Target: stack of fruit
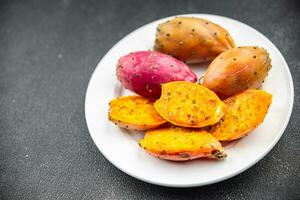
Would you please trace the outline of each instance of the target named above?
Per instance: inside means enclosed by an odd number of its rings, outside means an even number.
[[[266,50],[262,48],[254,46],[235,47],[234,42],[227,30],[208,20],[191,17],[177,17],[160,24],[157,28],[154,51],[140,51],[131,53],[120,58],[116,70],[117,77],[124,87],[140,95],[119,97],[110,102],[109,119],[122,128],[139,131],[145,131],[145,137],[138,143],[150,154],[162,159],[178,161],[190,160],[202,157],[220,159],[227,157],[220,141],[232,141],[243,137],[262,123],[267,113],[272,100],[272,95],[259,89],[267,76],[271,66],[271,60]],[[197,75],[184,63],[202,63],[211,61],[200,83],[197,83]]]

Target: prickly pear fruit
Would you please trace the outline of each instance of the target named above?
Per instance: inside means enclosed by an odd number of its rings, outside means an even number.
[[[154,102],[148,99],[144,98],[140,96],[122,96],[124,97],[119,97],[110,101],[109,104],[109,112],[108,116],[109,120],[113,122],[117,125],[123,128],[134,130],[146,130],[156,128],[167,122],[158,114],[153,105]]]
[[[192,129],[176,127],[169,127],[167,128],[162,128],[154,130],[147,131],[144,138],[139,142],[140,146],[146,150],[150,154],[159,158],[168,160],[177,161],[181,161],[192,160],[197,158],[206,157],[216,159],[221,159],[226,157],[224,150],[219,141],[206,131],[199,129]]]
[[[185,64],[178,60],[168,55],[153,51],[137,51],[124,56],[120,58],[117,65],[116,72],[118,80],[122,83],[124,87],[144,97],[149,98],[159,98],[161,93],[161,84],[173,81],[178,81],[178,80],[190,82],[197,82],[197,77]]]
[[[271,65],[271,60],[268,53],[265,49],[252,46],[245,46],[231,49],[224,52],[217,57],[213,61],[209,66],[202,80],[202,85],[214,91],[219,97],[223,99],[229,97],[233,95],[241,92],[247,89],[255,89],[260,88],[263,82],[272,66]]]
[[[256,90],[250,89],[243,92],[228,98],[224,100],[225,105],[224,114],[223,118],[216,124],[211,127],[210,133],[217,139],[221,141],[229,141],[243,137],[262,123],[268,111],[270,105],[272,101],[272,95],[262,90]]]
[[[210,61],[218,55],[223,52],[235,46],[234,42],[229,33],[229,32],[219,25],[205,19],[198,18],[192,17],[176,17],[172,19],[160,24],[157,28],[156,38],[155,43],[155,49],[159,51],[173,56],[178,59],[187,63],[198,63]]]
[[[214,92],[198,84],[180,81],[167,83],[162,85],[162,94],[160,98],[153,104],[158,113],[165,119],[171,123],[178,126],[197,128],[203,127],[217,123],[223,115],[223,110],[224,104],[218,97]]]

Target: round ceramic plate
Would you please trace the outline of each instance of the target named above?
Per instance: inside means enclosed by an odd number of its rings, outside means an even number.
[[[144,135],[140,132],[131,132],[122,130],[108,120],[108,102],[115,97],[132,94],[123,88],[117,80],[115,74],[115,67],[119,57],[133,51],[153,49],[156,28],[158,24],[172,17],[159,20],[146,25],[134,31],[125,37],[114,46],[103,58],[98,65],[92,76],[86,93],[85,110],[86,122],[92,138],[101,152],[111,163],[124,172],[136,178],[153,184],[176,187],[186,187],[206,185],[221,181],[237,175],[252,166],[261,159],[271,150],[281,137],[288,123],[292,111],[294,94],[292,78],[287,64],[283,57],[279,51],[270,40],[254,29],[244,23],[228,18],[214,15],[202,14],[189,14],[189,16],[205,18],[214,22],[226,28],[234,39],[237,46],[252,45],[263,47],[269,52],[272,59],[272,68],[262,88],[273,95],[273,101],[264,122],[250,134],[246,137],[231,143],[224,148],[228,156],[225,160],[218,161],[201,159],[185,162],[172,162],[159,159],[151,156],[141,148],[139,147],[138,142]],[[206,66],[193,67],[199,78],[206,68]]]

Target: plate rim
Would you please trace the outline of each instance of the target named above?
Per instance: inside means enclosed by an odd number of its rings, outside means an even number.
[[[183,14],[173,15],[157,19],[153,21],[147,23],[139,27],[128,33],[112,46],[105,54],[100,60],[93,71],[88,83],[88,86],[86,90],[85,101],[84,105],[85,119],[88,130],[91,137],[95,145],[101,154],[114,166],[126,174],[137,179],[151,184],[168,187],[180,188],[195,187],[209,185],[223,181],[231,178],[247,170],[256,164],[270,152],[278,142],[284,133],[290,120],[293,109],[294,101],[294,85],[291,73],[288,65],[286,61],[281,53],[272,41],[256,29],[252,27],[241,21],[229,17],[218,15],[203,13],[187,13]],[[282,127],[278,132],[280,132],[273,141],[264,152],[253,162],[245,167],[238,170],[226,176],[205,182],[201,183],[181,184],[168,183],[164,183],[147,179],[137,176],[133,173],[128,171],[111,160],[106,154],[102,152],[100,147],[96,144],[95,139],[91,131],[91,126],[88,121],[87,112],[89,92],[92,84],[91,83],[96,73],[100,68],[100,64],[109,53],[114,50],[116,46],[132,34],[152,23],[162,20],[178,16],[193,16],[196,15],[203,15],[221,18],[243,24],[245,26],[257,32],[259,36],[265,38],[279,56],[279,59],[283,61],[284,67],[287,71],[287,76],[291,83],[289,87],[290,91],[290,101],[288,105],[288,117],[286,117]]]

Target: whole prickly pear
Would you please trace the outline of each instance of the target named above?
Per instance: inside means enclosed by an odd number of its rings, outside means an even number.
[[[197,77],[185,64],[178,60],[168,55],[153,51],[137,51],[124,56],[120,58],[117,65],[116,72],[118,80],[122,83],[124,87],[138,94],[147,98],[159,98],[161,93],[161,84],[173,81],[178,81],[197,82]]]
[[[240,47],[231,49],[224,52],[217,57],[213,61],[209,66],[203,78],[202,85],[212,90],[221,98],[226,98],[250,88],[255,89],[260,88],[263,82],[272,66],[271,65],[271,60],[268,53],[265,49],[257,47],[251,46]]]
[[[218,55],[223,52],[235,46],[234,42],[227,30],[220,26],[212,22],[205,19],[198,18],[192,17],[176,17],[172,19],[160,24],[157,28],[156,38],[155,43],[155,48],[156,50],[173,56],[178,59],[187,63],[197,63],[206,62],[214,59]]]

